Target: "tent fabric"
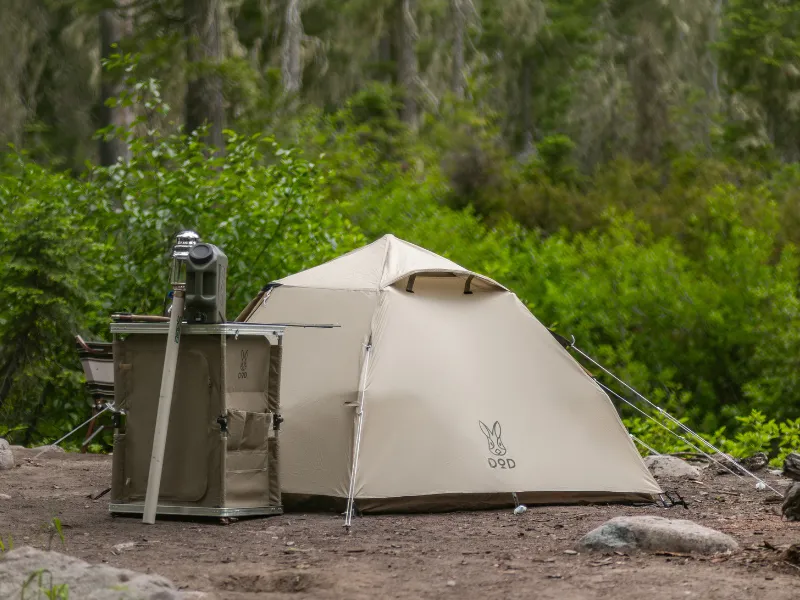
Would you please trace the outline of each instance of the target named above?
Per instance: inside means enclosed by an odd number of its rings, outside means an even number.
[[[662,492],[647,470],[607,395],[510,290],[428,251],[388,235],[374,243],[328,263],[285,278],[247,316],[249,322],[338,323],[341,327],[331,330],[298,330],[285,337],[281,396],[283,415],[280,474],[285,499],[343,498],[347,496],[352,467],[359,380],[367,344],[372,344],[363,402],[362,436],[355,482],[355,502],[361,510],[446,510],[511,504],[513,493],[529,502],[649,499]],[[465,295],[464,280],[472,275],[478,283]],[[407,291],[410,276],[416,274],[412,294]]]
[[[451,261],[413,244],[399,239],[392,235],[386,235],[370,245],[355,250],[324,264],[287,277],[274,283],[283,286],[323,289],[352,290],[365,290],[378,291],[410,274],[426,272],[433,273],[446,273],[465,277],[472,275],[496,288],[505,289],[500,284],[480,275],[473,273]]]

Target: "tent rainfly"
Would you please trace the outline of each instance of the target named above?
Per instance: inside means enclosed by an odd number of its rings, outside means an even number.
[[[285,339],[281,388],[283,423],[280,464],[281,486],[286,507],[343,506],[349,497],[361,512],[431,511],[512,506],[515,499],[524,504],[573,502],[650,500],[661,491],[643,463],[609,398],[513,293],[495,281],[472,272],[447,259],[388,234],[373,243],[323,264],[269,284],[240,318],[255,323],[337,323],[342,327],[328,331],[297,330]]]

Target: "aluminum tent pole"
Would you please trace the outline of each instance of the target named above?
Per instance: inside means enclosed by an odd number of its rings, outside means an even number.
[[[365,353],[359,385],[359,395],[356,407],[356,415],[355,432],[351,471],[348,495],[348,499],[345,517],[345,528],[349,532],[351,525],[354,506],[354,502],[356,479],[360,450],[364,412],[364,401],[366,389],[366,382],[372,346],[370,341],[365,345]]]
[[[186,294],[186,264],[190,252],[200,239],[196,232],[185,230],[177,234],[171,255],[172,259],[170,275],[170,282],[173,288],[173,303],[171,307],[159,399],[143,514],[143,522],[149,524],[155,523],[170,416],[180,344],[180,331],[184,310]]]
[[[185,297],[185,290],[176,290],[174,294],[167,339],[164,368],[162,378],[147,486],[143,516],[143,523],[154,524],[156,515],[167,436],[180,343],[180,321],[182,320]]]

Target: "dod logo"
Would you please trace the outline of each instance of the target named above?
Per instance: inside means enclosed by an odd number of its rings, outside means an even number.
[[[500,458],[505,456],[507,452],[501,438],[502,433],[499,421],[495,421],[492,430],[480,420],[479,422],[480,428],[487,440],[490,453],[495,456],[488,458],[488,464],[493,469],[499,468],[502,469],[513,469],[516,465],[514,460],[509,458]]]
[[[239,379],[247,379],[247,361],[249,350],[242,350],[241,353],[240,371],[238,374]]]

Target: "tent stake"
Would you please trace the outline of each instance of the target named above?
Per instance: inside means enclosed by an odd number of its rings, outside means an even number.
[[[185,290],[175,290],[171,312],[159,400],[145,501],[143,516],[143,523],[154,524],[157,508],[170,413],[176,372],[180,338],[179,324],[183,316]]]
[[[355,486],[361,440],[364,410],[364,400],[366,389],[366,382],[372,345],[369,341],[365,347],[364,361],[360,378],[358,394],[359,393],[358,403],[356,409],[356,418],[354,442],[351,473],[349,486],[347,506],[345,516],[345,529],[349,534],[351,525],[354,506]]]

